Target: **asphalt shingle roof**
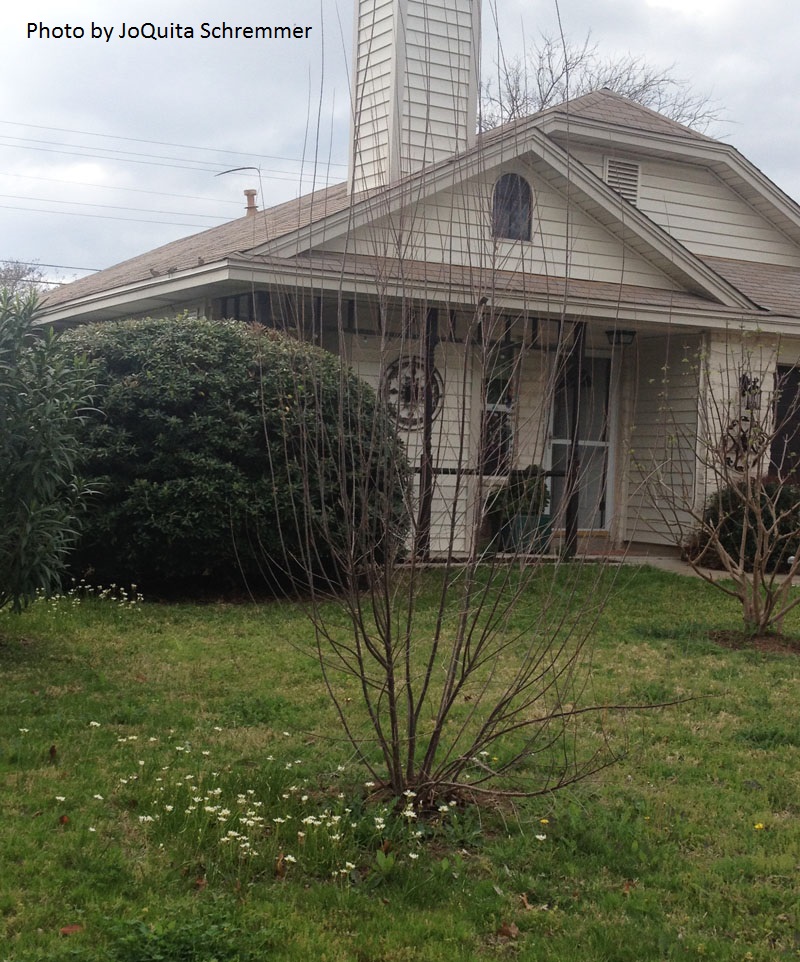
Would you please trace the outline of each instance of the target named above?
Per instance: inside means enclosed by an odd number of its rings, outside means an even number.
[[[51,292],[44,300],[44,308],[58,308],[85,297],[119,289],[136,283],[252,252],[263,244],[346,209],[353,200],[344,182],[159,247]],[[538,117],[568,116],[708,143],[712,139],[612,92],[602,89],[542,112]],[[712,257],[703,258],[712,269],[761,306],[776,313],[800,316],[800,270]],[[587,281],[568,280],[565,287],[571,296],[602,296],[606,287],[613,290],[613,296],[630,302],[655,303],[704,303],[697,297],[623,285],[605,285]],[[558,279],[499,272],[500,282],[510,288],[543,291],[564,295],[565,282]],[[407,277],[439,276],[447,270],[453,278],[464,270],[458,267],[405,262],[403,269]],[[534,119],[528,117],[480,135],[475,151]],[[302,263],[328,263],[331,254],[310,258],[288,258],[281,262],[298,268]],[[358,270],[378,270],[380,265],[369,258],[360,258]],[[275,263],[275,258],[252,258],[265,264]]]
[[[276,238],[347,207],[349,200],[345,184],[339,184],[279,205],[172,242],[54,290],[43,300],[46,308],[59,306],[75,299],[128,285],[151,277],[164,275],[214,262],[236,253],[245,252]]]

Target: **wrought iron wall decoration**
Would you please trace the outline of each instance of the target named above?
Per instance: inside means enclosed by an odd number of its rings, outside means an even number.
[[[742,374],[740,378],[740,395],[744,402],[744,409],[749,411],[756,410],[760,410],[761,404],[761,392],[760,379],[751,376],[747,374]]]
[[[384,398],[395,413],[399,426],[411,430],[420,428],[423,424],[425,415],[425,392],[426,386],[424,358],[416,356],[398,358],[386,367],[382,382],[382,390]],[[431,373],[432,418],[436,418],[442,407],[444,391],[442,378],[435,366]]]
[[[768,439],[758,422],[748,415],[731,420],[724,431],[720,446],[720,455],[723,462],[731,471],[744,472],[751,470],[766,452],[768,445]]]

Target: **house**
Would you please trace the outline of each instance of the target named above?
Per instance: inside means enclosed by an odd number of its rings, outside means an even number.
[[[562,537],[598,549],[674,544],[676,518],[657,499],[702,503],[708,482],[707,453],[734,423],[746,431],[745,410],[776,371],[792,376],[800,356],[800,207],[731,146],[694,131],[604,89],[486,133],[476,134],[480,0],[357,0],[350,174],[347,181],[266,210],[257,210],[252,190],[244,217],[159,248],[54,291],[46,300],[46,320],[60,325],[184,311],[284,327],[341,354],[393,402],[419,481],[420,522],[428,526],[426,548],[433,554],[472,552],[488,491],[512,468],[541,463],[548,471],[554,522]]]

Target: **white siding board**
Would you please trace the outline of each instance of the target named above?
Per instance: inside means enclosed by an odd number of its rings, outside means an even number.
[[[710,171],[690,165],[642,162],[639,207],[690,249],[700,254],[800,266],[800,252],[790,240],[753,209]]]
[[[479,40],[478,5],[472,0],[362,0],[357,9],[354,99],[356,106],[353,139],[356,143],[350,180],[355,190],[381,185],[466,148],[472,142],[477,99],[477,64]],[[365,144],[381,143],[382,151],[363,155],[357,146],[366,134]],[[382,97],[385,109],[371,113],[370,106],[376,106]],[[359,99],[366,82],[369,102]]]
[[[378,220],[350,237],[332,242],[324,249],[384,256],[403,256],[411,259],[488,269],[521,270],[541,274],[563,275],[569,261],[570,276],[579,279],[631,284],[677,291],[681,287],[640,256],[628,250],[598,223],[574,207],[568,211],[566,201],[557,191],[528,171],[522,171],[531,184],[534,196],[533,234],[531,242],[509,241],[493,238],[491,232],[491,204],[494,176],[474,178],[459,189],[444,191],[422,203],[411,205],[402,214]]]
[[[447,472],[470,467],[476,448],[471,431],[471,410],[472,382],[471,363],[465,352],[465,345],[443,342],[436,349],[436,366],[443,380],[444,390],[441,409],[433,422],[432,443],[435,469]],[[431,548],[434,553],[446,553],[451,540],[450,526],[454,517],[458,526],[452,548],[455,553],[462,554],[468,550],[468,541],[472,526],[471,521],[473,483],[463,476],[459,493],[455,475],[444,473],[436,476],[432,515]],[[420,342],[398,338],[385,338],[382,343],[380,336],[352,335],[344,339],[344,356],[355,371],[376,389],[380,390],[381,372],[398,356],[408,357],[421,354]],[[418,467],[422,450],[422,430],[407,430],[400,433],[412,468]],[[464,396],[464,363],[469,365],[466,380],[468,395]],[[460,444],[463,435],[463,453]]]
[[[641,338],[637,344],[638,364],[630,386],[635,394],[632,403],[632,422],[626,431],[629,447],[626,486],[628,493],[625,522],[626,540],[666,544],[679,544],[692,527],[687,511],[672,511],[683,498],[688,497],[690,504],[695,497],[696,473],[696,441],[698,426],[698,376],[693,361],[702,346],[699,338]],[[659,489],[649,481],[655,471],[673,488],[673,499],[662,499],[662,512],[654,502]]]
[[[710,170],[699,165],[631,155],[612,154],[615,158],[640,164],[639,194],[637,207],[688,248],[699,255],[708,255],[796,267],[800,267],[800,249],[788,238]],[[573,152],[577,159],[602,179],[604,171],[604,151],[580,146]]]

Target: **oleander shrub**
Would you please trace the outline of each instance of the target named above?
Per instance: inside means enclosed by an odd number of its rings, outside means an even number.
[[[242,585],[284,591],[310,584],[340,584],[353,574],[359,555],[382,556],[401,549],[405,530],[405,458],[391,422],[372,389],[327,352],[279,333],[230,321],[180,317],[87,325],[64,336],[66,350],[90,360],[98,383],[96,411],[86,424],[83,438],[90,451],[87,471],[101,489],[90,510],[75,559],[76,572],[100,582],[134,583],[144,587],[198,592],[228,590]],[[354,540],[345,519],[358,517],[360,537]]]
[[[81,446],[78,440],[83,407],[87,404],[92,387],[83,365],[78,358],[67,364],[60,352],[53,331],[44,332],[36,327],[37,305],[35,296],[20,296],[0,291],[0,608],[7,604],[19,611],[39,593],[57,592],[68,555],[76,539],[82,505],[89,491],[80,479]]]
[[[724,568],[720,552],[726,552],[735,563],[742,562],[746,571],[752,571],[755,564],[763,571],[769,572],[785,568],[800,549],[800,487],[776,480],[753,481],[747,486],[743,480],[720,489],[709,497],[704,507],[702,524],[686,550],[692,559],[708,567]]]

